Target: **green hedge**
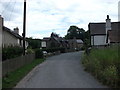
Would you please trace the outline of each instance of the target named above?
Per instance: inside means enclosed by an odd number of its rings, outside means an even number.
[[[105,84],[110,86],[112,87],[116,87],[120,86],[120,59],[118,53],[119,55],[118,50],[118,46],[111,46],[113,47],[109,47],[102,49],[92,49],[89,55],[84,54],[84,57],[82,62],[85,67],[85,71],[86,70],[90,72],[97,78]]]
[[[2,60],[5,60],[17,57],[17,56],[21,56],[23,52],[23,48],[18,46],[8,46],[10,47],[6,47],[2,49]]]
[[[35,57],[36,59],[41,58],[43,58],[43,53],[41,49],[35,49]]]

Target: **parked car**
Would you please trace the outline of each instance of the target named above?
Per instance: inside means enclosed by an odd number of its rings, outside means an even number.
[[[47,55],[47,51],[43,51],[43,55],[46,56]]]

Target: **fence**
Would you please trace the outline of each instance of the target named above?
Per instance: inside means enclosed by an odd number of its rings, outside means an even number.
[[[2,62],[2,76],[5,76],[7,73],[15,70],[26,64],[28,64],[32,62],[35,58],[35,54],[27,54],[29,55],[21,56],[16,58],[10,59],[7,60]]]

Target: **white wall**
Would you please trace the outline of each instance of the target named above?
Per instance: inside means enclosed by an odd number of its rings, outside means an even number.
[[[3,31],[2,39],[3,45],[7,46],[12,45],[19,45],[18,40],[19,39],[15,37],[9,33],[5,31]]]
[[[91,45],[94,45],[92,44],[97,45],[106,45],[106,36],[104,35],[98,35],[100,36],[97,35],[95,36],[91,36]]]
[[[46,42],[44,41],[42,41],[41,44],[42,47],[46,47]]]

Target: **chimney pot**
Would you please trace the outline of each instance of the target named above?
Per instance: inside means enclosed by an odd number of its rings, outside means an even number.
[[[109,15],[107,15],[107,19],[109,19]]]
[[[19,30],[17,26],[15,29],[14,27],[14,32],[18,34],[19,34]]]

